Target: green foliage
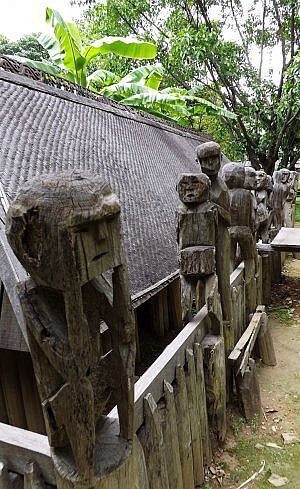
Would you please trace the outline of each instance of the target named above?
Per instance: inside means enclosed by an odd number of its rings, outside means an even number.
[[[107,36],[92,42],[84,46],[81,39],[80,32],[74,23],[65,22],[58,11],[46,7],[46,22],[52,26],[54,33],[54,37],[47,34],[43,34],[39,36],[38,41],[49,54],[50,62],[36,62],[31,59],[18,57],[17,59],[25,62],[31,66],[41,69],[49,73],[58,74],[69,80],[85,87],[92,82],[100,84],[101,79],[107,83],[117,79],[107,72],[97,70],[97,73],[92,73],[87,78],[87,67],[90,61],[100,55],[112,54],[125,57],[139,59],[151,59],[155,57],[157,52],[156,46],[152,43],[135,39],[131,37],[113,37]]]
[[[34,34],[34,33],[22,37],[18,40],[13,42],[8,40],[6,37],[0,35],[0,55],[16,55],[25,58],[38,61],[46,60],[50,57],[47,52],[41,45],[38,40],[39,34]]]
[[[294,308],[290,308],[286,306],[276,306],[274,305],[269,308],[271,314],[283,324],[287,326],[291,326],[293,324],[294,314]]]
[[[164,70],[161,64],[156,65],[146,65],[134,70],[121,79],[118,83],[103,88],[100,93],[117,101],[143,110],[151,114],[182,125],[194,127],[198,123],[200,118],[205,114],[213,114],[219,116],[225,116],[229,118],[235,118],[235,115],[225,109],[197,96],[196,90],[177,89],[172,86],[159,91],[160,82],[162,82]]]
[[[295,222],[300,222],[300,197],[297,197],[296,199],[296,203],[295,218]]]
[[[265,0],[265,10],[259,9],[256,1],[247,2],[220,0],[185,0],[181,2],[174,0],[107,0],[106,5],[95,2],[81,2],[90,5],[81,22],[80,28],[85,30],[86,36],[98,29],[101,33],[109,30],[115,34],[140,33],[146,40],[149,35],[157,37],[158,59],[164,67],[166,73],[161,88],[172,86],[189,90],[195,87],[206,90],[210,101],[236,114],[236,120],[224,116],[222,121],[205,120],[206,115],[201,118],[201,123],[214,134],[225,148],[231,147],[230,153],[238,159],[249,159],[256,168],[262,167],[268,172],[272,172],[277,161],[283,166],[293,167],[300,155],[300,140],[299,36],[300,17],[295,0]],[[270,69],[268,73],[264,68],[270,56],[270,48],[276,46],[282,52],[273,56],[279,66],[279,78],[275,83]],[[104,67],[121,75],[125,72],[108,57]],[[234,30],[239,37],[237,41],[228,40],[228,30]],[[254,67],[253,58],[259,59]],[[226,127],[223,141],[222,128]]]

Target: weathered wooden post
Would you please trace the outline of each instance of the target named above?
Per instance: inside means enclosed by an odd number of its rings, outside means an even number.
[[[212,142],[207,142],[200,145],[196,148],[197,160],[200,163],[202,171],[208,176],[211,182],[210,197],[211,201],[217,205],[218,215],[218,226],[216,240],[216,268],[219,284],[219,290],[221,298],[224,331],[225,347],[226,355],[230,353],[234,345],[234,334],[232,318],[232,307],[230,285],[230,240],[228,230],[231,221],[230,212],[230,203],[228,190],[223,180],[219,175],[221,163],[221,150],[219,144]]]
[[[263,243],[269,243],[269,213],[267,208],[268,198],[268,191],[267,193],[268,185],[268,177],[266,173],[262,170],[258,170],[256,173],[256,181],[257,187],[255,195],[256,196],[257,204],[256,217],[257,215],[257,238],[262,240]]]
[[[215,255],[215,246],[218,215],[216,205],[210,202],[209,198],[210,180],[203,172],[198,174],[181,174],[177,186],[178,193],[182,204],[177,212],[177,231],[178,255],[180,271],[181,285],[182,318],[185,325],[192,317],[192,307],[195,300],[198,309],[207,304],[211,321],[210,328],[216,334],[222,333],[222,314],[216,274]]]
[[[127,272],[120,235],[120,208],[117,198],[101,178],[74,171],[69,173],[54,174],[34,179],[22,188],[8,210],[6,225],[8,240],[18,258],[31,276],[18,290],[26,320],[29,342],[55,468],[58,488],[85,488],[132,487],[133,405],[135,349],[135,332],[128,285]],[[103,320],[109,329],[112,348],[107,351],[101,340],[100,325]],[[102,281],[96,278],[106,272],[111,272],[113,296],[106,291]],[[118,406],[119,424],[108,419],[105,415],[114,404]]]
[[[249,314],[253,313],[256,307],[256,295],[255,278],[257,274],[257,269],[258,261],[256,247],[256,243],[253,236],[255,229],[255,219],[253,205],[253,200],[250,191],[244,188],[245,176],[245,166],[234,163],[227,163],[222,170],[222,175],[229,190],[231,219],[231,225],[229,229],[229,233],[231,241],[231,259],[233,264],[236,264],[237,245],[239,245],[241,256],[245,265],[246,306],[246,316],[248,321]]]

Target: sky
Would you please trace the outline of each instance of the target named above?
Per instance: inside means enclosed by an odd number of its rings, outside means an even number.
[[[47,6],[58,10],[62,15],[65,20],[71,20],[80,16],[80,8],[75,6],[71,7],[69,0],[0,0],[0,7],[1,11],[0,18],[0,33],[11,40],[18,40],[22,35],[34,32],[47,32],[48,29],[45,23],[45,11]]]

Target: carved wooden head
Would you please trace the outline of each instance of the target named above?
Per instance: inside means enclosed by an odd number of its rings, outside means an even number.
[[[265,187],[267,183],[267,175],[263,170],[260,170],[256,171],[256,178],[257,188],[258,190],[265,189]]]
[[[256,175],[256,171],[253,167],[249,165],[250,166],[245,166],[245,177],[244,188],[250,190],[254,190],[257,188]]]
[[[120,207],[117,198],[102,179],[93,175],[75,171],[65,173],[51,174],[38,177],[27,183],[22,187],[8,210],[6,225],[6,231],[9,243],[20,261],[36,282],[61,290],[65,287],[65,279],[72,271],[72,276],[76,276],[79,283],[83,284],[107,270],[121,263],[119,236],[120,223],[119,219]]]
[[[242,165],[235,163],[229,163],[225,165],[224,166],[222,170],[222,176],[226,184],[229,189],[239,188],[243,188],[244,187],[245,177],[245,167]]]
[[[209,176],[216,176],[219,171],[221,163],[221,152],[220,145],[214,142],[210,141],[200,145],[196,148],[197,160],[200,163],[202,171]]]
[[[208,200],[210,187],[211,186],[209,178],[203,173],[199,174],[181,174],[177,185],[177,189],[180,200],[186,205],[190,205],[199,204],[207,200]]]
[[[280,171],[279,169],[281,183],[285,183],[284,184],[288,183],[290,176],[290,171],[288,169],[284,168],[283,167]]]

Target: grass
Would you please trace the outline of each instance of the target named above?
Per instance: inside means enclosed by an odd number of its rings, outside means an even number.
[[[297,197],[296,199],[296,203],[295,218],[295,222],[299,222],[300,224],[300,197]]]
[[[269,307],[269,310],[272,316],[277,319],[284,325],[288,326],[292,326],[294,317],[293,312],[294,314],[294,308],[290,308],[286,306],[274,306],[274,305]]]
[[[283,477],[287,477],[290,481],[285,487],[288,489],[299,489],[300,469],[300,444],[290,445],[283,446],[281,450],[264,446],[261,450],[254,447],[259,442],[262,446],[267,442],[272,442],[281,446],[282,442],[276,437],[254,437],[243,438],[241,437],[234,448],[228,450],[229,453],[236,458],[239,464],[230,474],[230,481],[236,484],[246,480],[261,467],[263,459],[265,462],[265,472],[255,482],[254,488],[259,489],[270,489],[270,485],[268,479],[273,472]]]

